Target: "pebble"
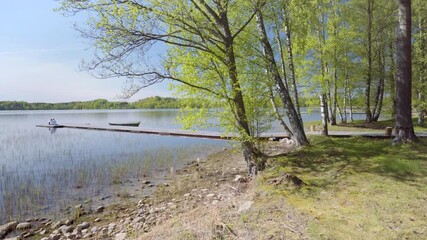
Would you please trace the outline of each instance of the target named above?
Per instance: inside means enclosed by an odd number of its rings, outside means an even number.
[[[144,221],[144,218],[142,217],[138,217],[136,218],[131,222],[135,224],[136,223],[138,223]]]
[[[52,229],[56,229],[63,225],[64,225],[62,221],[58,221],[58,222],[53,223],[51,226]]]
[[[73,232],[74,228],[75,227],[69,226],[62,226],[59,228],[62,233],[65,234],[65,233],[69,233]]]
[[[240,213],[248,211],[251,207],[253,203],[253,201],[247,201],[243,203],[239,208],[238,213]]]
[[[115,240],[125,240],[127,238],[127,234],[125,233],[117,233],[115,236]]]
[[[23,239],[19,236],[10,238],[3,239],[6,240],[19,240]]]
[[[84,222],[80,224],[76,227],[81,230],[87,229],[91,226],[90,225],[88,222]]]
[[[91,232],[96,233],[98,231],[98,227],[96,226],[95,226],[91,228]]]
[[[102,213],[105,209],[105,207],[104,206],[100,206],[96,209],[96,213]]]
[[[16,227],[17,230],[22,230],[31,229],[33,227],[31,223],[27,222],[21,222],[23,223],[19,223]]]
[[[18,224],[18,222],[14,221],[12,222],[10,222],[0,226],[0,239],[5,237],[10,232],[14,230],[15,230],[15,229]]]

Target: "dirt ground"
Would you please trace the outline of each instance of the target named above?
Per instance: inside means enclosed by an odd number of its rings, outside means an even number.
[[[148,233],[135,232],[135,238],[140,239],[308,239],[305,233],[307,226],[307,221],[306,217],[288,205],[285,199],[269,195],[258,188],[258,179],[248,179],[246,172],[246,165],[240,152],[235,150],[226,150],[210,156],[202,162],[195,162],[178,172],[168,186],[159,187],[153,197],[150,198],[150,203],[157,208],[166,208],[164,213],[160,214],[158,223],[150,229]],[[282,154],[293,149],[290,145],[275,142],[268,144],[264,151],[271,155]],[[174,206],[172,210],[167,207]]]

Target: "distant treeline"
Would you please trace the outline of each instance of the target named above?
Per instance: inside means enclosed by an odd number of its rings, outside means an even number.
[[[110,102],[104,99],[100,99],[89,101],[81,101],[61,103],[30,103],[22,101],[0,101],[0,110],[59,110],[82,109],[165,109],[170,108],[168,109],[178,108],[182,105],[183,101],[182,99],[173,98],[169,97],[162,97],[156,96],[142,99],[135,102]],[[197,107],[196,103],[191,107]]]

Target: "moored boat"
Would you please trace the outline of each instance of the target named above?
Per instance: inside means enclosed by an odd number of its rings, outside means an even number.
[[[138,122],[122,123],[109,123],[109,125],[114,126],[128,126],[137,127],[139,126],[141,122],[139,120]]]

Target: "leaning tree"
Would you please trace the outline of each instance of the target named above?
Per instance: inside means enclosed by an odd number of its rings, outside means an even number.
[[[117,77],[126,77],[129,81],[128,96],[132,95],[143,88],[162,81],[166,79],[181,85],[194,89],[205,96],[209,96],[223,106],[224,111],[228,112],[229,120],[228,124],[233,127],[233,131],[237,133],[249,171],[253,172],[264,168],[266,159],[258,148],[255,139],[254,129],[250,127],[251,115],[248,110],[252,108],[249,95],[253,94],[247,89],[255,89],[253,85],[262,85],[248,79],[242,71],[248,70],[242,67],[241,61],[253,60],[253,56],[243,57],[244,53],[237,53],[238,49],[244,39],[241,35],[246,32],[248,27],[254,24],[257,10],[253,8],[253,1],[239,0],[235,1],[225,0],[191,0],[187,1],[175,0],[100,0],[86,1],[62,0],[60,9],[63,13],[73,15],[82,12],[90,13],[90,17],[86,25],[79,29],[84,37],[91,40],[96,52],[93,60],[85,64],[86,69],[93,72],[97,76],[102,78]],[[144,58],[149,55],[150,50],[161,46],[164,50],[162,67],[144,64]],[[300,145],[309,144],[305,137],[296,139],[296,143]],[[300,133],[304,129],[297,129]]]

